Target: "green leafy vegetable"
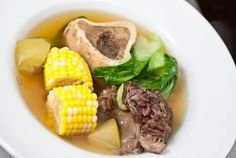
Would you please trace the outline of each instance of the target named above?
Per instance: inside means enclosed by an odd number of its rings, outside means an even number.
[[[95,77],[102,78],[109,84],[114,84],[116,85],[124,83],[124,82],[129,80],[140,74],[141,70],[145,67],[148,62],[150,58],[156,51],[160,49],[162,50],[164,49],[164,45],[162,43],[160,39],[157,35],[152,33],[147,37],[143,36],[139,36],[137,39],[133,49],[132,50],[133,58],[130,59],[126,62],[117,66],[99,67],[98,67],[94,69],[94,73]]]
[[[148,36],[140,36],[138,37],[134,46],[132,50],[132,58],[126,62],[118,66],[102,67],[95,68],[94,73],[95,77],[103,78],[108,84],[113,84],[118,85],[130,80],[146,88],[159,90],[166,99],[172,92],[176,84],[178,72],[178,67],[177,62],[175,58],[169,55],[165,54],[165,48],[163,43],[157,35],[152,33]]]
[[[178,68],[176,59],[175,58],[168,55],[160,52],[156,52],[151,58],[147,67],[143,70],[141,74],[133,79],[133,81],[141,86],[145,87],[149,89],[156,89],[160,91],[165,98],[167,98],[172,92],[176,84],[178,72]]]
[[[94,73],[95,77],[102,78],[109,84],[113,84],[116,85],[124,83],[126,81],[127,81],[140,74],[141,71],[145,66],[147,62],[148,61],[138,61],[133,59],[135,58],[131,58],[131,59],[124,63],[120,65],[116,66],[105,67],[101,67],[95,68]]]
[[[149,61],[147,68],[147,71],[154,71],[159,68],[164,66],[165,64],[165,54],[159,51],[155,53],[154,53],[150,60]]]
[[[160,51],[165,52],[165,48],[163,43],[160,38],[160,37],[153,33],[152,33],[148,36],[144,36],[140,35],[137,39],[134,45],[133,54],[135,55],[133,55],[135,59],[140,61],[149,60],[149,59],[156,51]]]

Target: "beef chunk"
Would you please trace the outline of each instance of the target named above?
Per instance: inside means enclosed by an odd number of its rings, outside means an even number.
[[[100,121],[104,121],[109,119],[111,118],[115,118],[119,127],[121,136],[121,147],[117,152],[117,154],[124,155],[124,154],[133,153],[140,153],[144,151],[139,141],[140,135],[140,124],[136,123],[133,118],[130,112],[126,112],[121,110],[117,107],[113,105],[109,104],[111,106],[116,108],[112,110],[110,110],[112,109],[104,106],[102,111],[98,111],[98,117]],[[108,104],[104,104],[104,105],[108,105]]]
[[[113,111],[114,117],[116,120],[120,128],[121,136],[121,142],[122,146],[120,150],[119,149],[119,154],[123,155],[124,154],[131,153],[135,153],[135,154],[143,152],[143,149],[139,141],[140,135],[140,125],[134,121],[134,120],[130,112],[121,111],[120,109],[117,109]]]
[[[99,107],[98,107],[100,112],[105,113],[103,112],[108,112],[113,110],[116,104],[116,103],[117,87],[115,86],[110,86],[112,87],[107,87],[103,90],[101,92],[98,98],[98,103]]]
[[[115,118],[119,126],[121,134],[121,138],[122,146],[118,152],[119,154],[136,153],[140,153],[145,150],[151,152],[158,153],[162,152],[165,147],[170,134],[172,129],[172,122],[173,114],[171,109],[168,105],[166,101],[158,91],[150,90],[141,87],[131,82],[127,82],[125,85],[125,95],[124,102],[128,108],[129,108],[130,112],[121,111],[120,109],[116,107],[116,98],[117,88],[114,86],[108,87],[103,90],[98,98],[99,106],[99,113],[105,115],[104,120],[110,118]]]
[[[101,92],[99,97],[98,98],[99,107],[98,116],[99,120],[103,121],[111,118],[115,118],[119,127],[121,135],[121,143],[122,147],[120,149],[117,154],[124,155],[122,154],[135,153],[140,153],[144,151],[139,141],[140,135],[140,124],[136,123],[133,118],[130,112],[126,112],[119,109],[116,105],[116,97],[117,89],[115,86],[111,86],[106,88]]]
[[[150,152],[159,153],[165,148],[167,141],[172,129],[172,123],[173,113],[171,108],[166,101],[158,91],[150,90],[140,87],[138,85],[128,81],[125,85],[126,94],[124,102],[127,106],[132,114],[135,121],[141,125],[141,132],[139,140],[142,146],[145,150]]]

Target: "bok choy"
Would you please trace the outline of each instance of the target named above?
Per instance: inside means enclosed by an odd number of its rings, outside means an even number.
[[[134,78],[133,81],[141,86],[142,86],[149,89],[155,89],[160,91],[165,98],[167,98],[172,92],[176,84],[178,73],[178,67],[176,59],[173,57],[168,55],[161,52],[156,52],[151,58],[149,62],[145,68],[140,75]]]
[[[164,98],[169,96],[173,90],[176,84],[178,72],[178,67],[177,62],[175,58],[169,55],[165,54],[165,49],[164,45],[161,40],[156,34],[153,33],[148,36],[139,36],[136,41],[131,53],[132,53],[132,58],[128,61],[122,64],[115,66],[101,67],[95,68],[94,73],[95,77],[102,78],[109,84],[118,85],[130,80],[146,88],[159,90],[163,94]]]

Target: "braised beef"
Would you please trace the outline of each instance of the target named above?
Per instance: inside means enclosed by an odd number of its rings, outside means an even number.
[[[160,153],[166,146],[166,144],[172,129],[172,125],[173,113],[171,107],[168,105],[166,100],[162,96],[160,92],[143,88],[132,82],[127,82],[125,85],[126,94],[124,102],[129,109],[135,121],[141,125],[141,132],[139,140],[143,148],[147,151],[156,153]]]
[[[98,103],[99,107],[98,108],[101,113],[102,111],[102,113],[111,111],[115,108],[116,104],[117,87],[115,86],[110,86],[112,87],[107,87],[103,90],[101,92],[98,98]]]
[[[98,96],[99,109],[98,113],[98,117],[100,121],[104,121],[111,118],[115,118],[119,127],[121,136],[121,147],[117,154],[124,155],[122,154],[135,153],[140,153],[144,151],[139,141],[140,135],[140,125],[134,121],[134,120],[130,112],[126,112],[119,109],[116,105],[116,97],[117,89],[115,86],[111,86],[106,88],[101,92],[99,98]]]
[[[121,110],[117,108],[113,112],[114,118],[116,118],[117,123],[120,128],[121,136],[121,142],[122,146],[119,151],[119,154],[124,155],[122,154],[132,153],[136,153],[134,154],[140,153],[144,151],[139,141],[140,135],[140,125],[134,121],[134,120],[130,112],[126,112]]]
[[[172,128],[172,123],[173,115],[171,107],[167,103],[165,99],[162,96],[160,92],[143,88],[131,82],[127,82],[125,85],[125,91],[124,102],[130,111],[123,111],[116,107],[116,98],[117,88],[114,86],[108,87],[103,90],[98,98],[99,106],[98,117],[103,116],[98,120],[105,120],[111,118],[115,118],[117,122],[120,129],[122,146],[118,153],[119,154],[136,153],[140,153],[145,150],[150,152],[159,153],[166,147],[167,141],[171,132]]]

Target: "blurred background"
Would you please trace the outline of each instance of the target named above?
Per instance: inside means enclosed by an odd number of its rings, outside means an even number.
[[[208,20],[219,34],[225,43],[229,50],[233,58],[235,63],[236,63],[236,0],[186,0],[190,3],[197,9],[201,12],[204,17]]]

